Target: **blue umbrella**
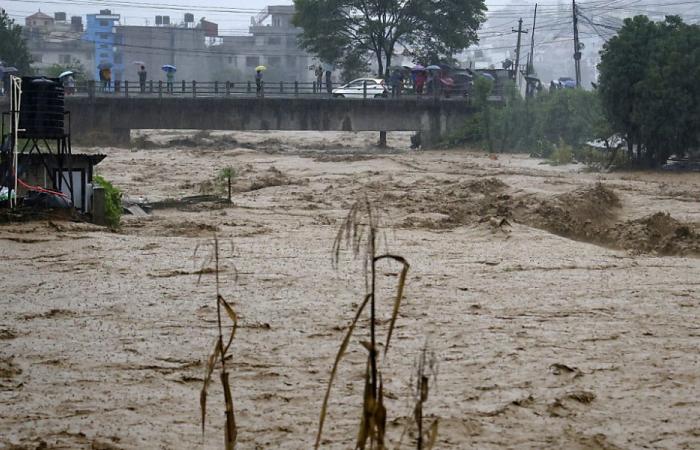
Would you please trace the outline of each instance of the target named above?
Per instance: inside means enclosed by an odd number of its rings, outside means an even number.
[[[176,72],[177,68],[176,67],[172,65],[167,64],[162,66],[162,70],[166,72]]]
[[[425,67],[419,64],[416,64],[412,69],[412,71],[416,72],[419,71],[424,71],[425,69]]]
[[[101,70],[105,69],[109,69],[113,67],[113,65],[111,62],[103,61],[96,67]]]
[[[435,65],[431,65],[425,68],[427,70],[441,70],[443,69],[439,66]]]

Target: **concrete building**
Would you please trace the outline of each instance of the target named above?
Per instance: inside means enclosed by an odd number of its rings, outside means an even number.
[[[33,60],[32,67],[40,74],[50,67],[55,64],[76,66],[81,64],[88,70],[95,66],[94,57],[94,45],[82,39],[82,18],[76,16],[71,18],[71,22],[66,21],[66,13],[56,12],[54,18],[40,12],[24,18],[27,25],[22,31]]]
[[[52,28],[54,24],[54,18],[44,13],[39,10],[38,12],[26,17],[25,20],[25,28],[29,30],[47,30]]]
[[[87,14],[87,27],[82,39],[93,44],[94,58],[94,63],[91,68],[86,66],[86,69],[90,71],[93,79],[99,80],[99,71],[97,66],[103,62],[112,64],[112,81],[120,80],[124,78],[124,64],[121,54],[115,51],[116,47],[119,43],[116,36],[115,27],[119,24],[120,14],[114,14],[109,10],[101,10],[99,14]]]
[[[210,51],[206,44],[207,32],[203,27],[188,27],[184,21],[183,25],[137,26],[119,26],[115,27],[118,43],[117,54],[125,66],[124,79],[129,80],[137,80],[137,73],[139,66],[133,62],[143,62],[148,73],[148,79],[165,81],[165,73],[160,68],[165,64],[177,66],[176,80],[189,80],[207,81],[211,79],[211,66],[215,65],[218,54]]]
[[[228,75],[231,80],[241,79],[245,80],[252,79],[255,67],[259,65],[265,65],[268,69],[265,75],[267,81],[314,81],[313,71],[308,69],[314,62],[313,57],[297,45],[297,38],[302,30],[293,26],[292,19],[295,11],[293,6],[289,5],[268,6],[258,17],[251,18],[250,36],[223,36],[222,44],[215,49],[220,53],[221,72]]]

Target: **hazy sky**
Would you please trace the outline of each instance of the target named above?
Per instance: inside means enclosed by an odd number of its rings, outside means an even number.
[[[22,0],[0,0],[0,7],[4,8],[11,16],[19,22],[23,22],[23,18],[39,10],[51,15],[55,12],[66,12],[68,16],[75,15],[85,16],[90,13],[97,13],[101,9],[111,9],[113,13],[119,13],[122,18],[122,24],[133,25],[144,25],[148,19],[149,24],[153,24],[155,15],[169,15],[172,23],[181,21],[185,12],[194,12],[196,21],[203,17],[219,24],[221,34],[240,34],[246,32],[250,21],[250,17],[255,15],[266,6],[272,4],[279,5],[292,4],[292,0],[160,0],[150,2],[141,2],[134,0],[109,1],[87,0],[50,0],[44,1]],[[493,4],[505,4],[509,0],[489,0]]]
[[[69,16],[96,13],[101,9],[110,9],[122,17],[122,24],[135,25],[154,24],[155,15],[169,15],[173,23],[181,22],[185,12],[193,12],[196,21],[203,17],[219,24],[220,34],[246,34],[251,18],[269,4],[292,4],[292,0],[155,0],[151,2],[141,2],[137,0],[116,0],[110,1],[88,0],[0,0],[0,7],[4,8],[12,17],[22,24],[24,17],[40,9],[51,16],[55,12],[66,12]],[[650,10],[665,10],[679,8],[700,9],[700,0],[580,0],[581,5],[604,14],[622,11],[630,16]],[[516,24],[519,16],[529,19],[535,0],[486,0],[486,4],[492,12],[501,9],[494,17],[495,21],[502,21],[504,29]],[[563,11],[555,12],[559,0],[539,0],[542,24],[546,26],[545,18],[557,15],[566,19],[567,13]],[[561,0],[562,7],[569,9],[570,0]],[[644,3],[650,3],[649,7],[643,7]],[[698,16],[688,18],[697,20]],[[488,36],[488,31],[482,37]],[[520,6],[506,6],[507,4]]]

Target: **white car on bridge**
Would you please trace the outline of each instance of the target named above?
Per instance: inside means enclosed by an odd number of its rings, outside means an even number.
[[[364,87],[366,82],[366,98],[379,98],[388,96],[388,91],[382,79],[368,78],[359,78],[332,90],[332,94],[334,98],[365,98],[365,92]]]

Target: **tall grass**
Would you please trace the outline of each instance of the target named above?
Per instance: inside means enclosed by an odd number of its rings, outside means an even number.
[[[337,269],[340,258],[341,250],[345,248],[351,252],[353,256],[362,258],[365,278],[366,295],[359,306],[337,353],[330,375],[320,414],[318,430],[314,448],[319,449],[331,390],[340,363],[346,351],[358,321],[369,303],[370,341],[361,342],[368,352],[365,374],[362,415],[359,427],[356,445],[357,449],[366,449],[369,442],[369,448],[385,449],[385,437],[387,412],[384,405],[383,386],[378,360],[376,321],[377,285],[376,281],[377,265],[386,260],[394,261],[403,265],[396,287],[396,295],[393,301],[392,313],[384,347],[384,359],[386,357],[402,299],[407,274],[410,266],[404,257],[387,253],[377,255],[378,235],[380,228],[379,210],[366,197],[353,205],[338,232],[332,250],[333,264]]]

